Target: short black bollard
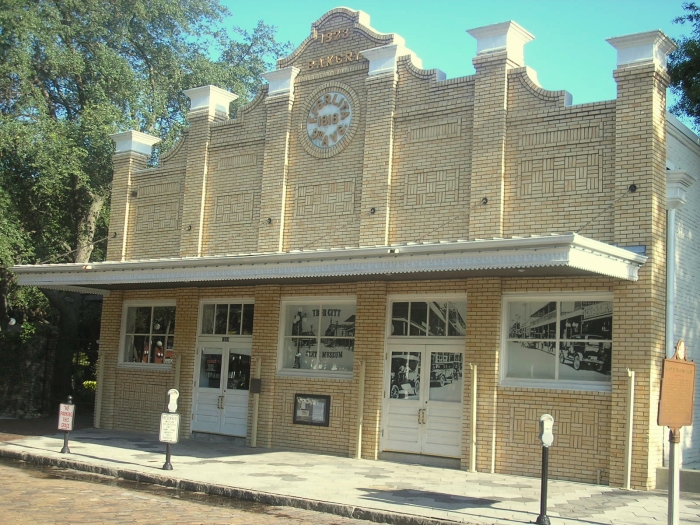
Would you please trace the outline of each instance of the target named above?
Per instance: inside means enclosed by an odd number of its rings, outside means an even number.
[[[541,490],[540,513],[535,522],[538,525],[550,525],[550,520],[547,514],[547,493],[548,471],[548,454],[549,448],[553,443],[553,428],[554,418],[548,414],[543,414],[540,419],[540,439],[542,443],[542,456],[541,479]]]
[[[64,444],[61,453],[65,454],[70,452],[69,445],[68,447],[69,432],[72,431],[75,412],[75,407],[73,403],[72,396],[68,396],[66,404],[60,404],[59,415],[58,429],[64,431]]]
[[[550,525],[550,521],[547,515],[547,492],[548,470],[548,452],[549,448],[546,446],[542,446],[542,459],[541,482],[541,490],[540,513],[535,522],[538,525]]]
[[[170,443],[166,443],[166,461],[162,468],[164,470],[173,470],[173,467],[171,463],[171,448]]]

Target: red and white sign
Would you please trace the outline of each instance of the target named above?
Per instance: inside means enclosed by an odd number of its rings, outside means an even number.
[[[59,430],[68,431],[73,431],[73,423],[75,411],[75,405],[69,404],[60,404],[59,416],[58,427]]]

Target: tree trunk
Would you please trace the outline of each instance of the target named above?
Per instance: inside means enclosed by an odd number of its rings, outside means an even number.
[[[72,382],[74,354],[78,351],[79,339],[78,329],[79,325],[79,315],[83,299],[82,294],[71,292],[64,292],[48,289],[41,290],[54,308],[59,312],[58,329],[58,335],[55,354],[52,385],[50,399],[51,399],[50,412],[58,408],[58,403],[65,402],[68,395],[72,395],[74,386]]]
[[[79,263],[85,263],[89,262],[94,246],[93,244],[96,224],[105,202],[105,197],[93,193],[91,195],[93,198],[88,213],[80,221],[78,225],[78,245],[75,253],[74,262]]]

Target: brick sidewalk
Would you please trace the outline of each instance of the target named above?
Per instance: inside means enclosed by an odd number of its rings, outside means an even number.
[[[534,522],[539,512],[539,479],[535,478],[479,473],[381,461],[371,461],[270,449],[253,449],[220,442],[184,440],[173,447],[173,471],[163,471],[165,446],[157,441],[157,436],[107,430],[85,429],[71,434],[71,455],[60,454],[62,435],[31,437],[0,443],[0,457],[18,459],[126,479],[262,502],[267,504],[319,510],[343,516],[393,523],[466,523],[482,525],[502,523],[523,524]],[[549,484],[549,514],[553,525],[593,525],[608,524],[643,525],[666,522],[667,497],[665,492],[626,491],[603,486],[552,480]],[[700,523],[700,496],[683,494],[680,511],[682,523]]]

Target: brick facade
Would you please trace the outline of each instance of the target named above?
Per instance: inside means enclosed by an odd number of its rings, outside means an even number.
[[[466,336],[451,341],[463,348],[460,465],[470,468],[470,437],[475,430],[477,471],[539,475],[538,418],[547,411],[556,418],[549,472],[556,478],[623,485],[627,368],[637,372],[632,487],[646,490],[655,487],[655,470],[662,462],[662,433],[655,423],[665,341],[666,132],[665,93],[668,80],[663,65],[654,61],[620,65],[614,74],[619,87],[617,100],[572,106],[567,92],[544,90],[524,63],[521,47],[533,37],[514,23],[492,26],[513,32],[501,47],[479,50],[473,76],[445,80],[439,70],[426,71],[398,35],[375,33],[366,14],[338,7],[320,18],[299,48],[266,76],[270,83],[233,121],[214,111],[192,111],[188,133],[158,167],[146,170],[138,154],[116,153],[108,261],[207,257],[187,278],[161,289],[142,282],[128,290],[113,291],[105,300],[101,340],[101,426],[155,433],[168,389],[179,384],[184,437],[190,434],[196,383],[197,322],[202,299],[253,299],[255,306],[251,356],[253,370],[260,365],[262,384],[257,413],[257,445],[353,456],[357,453],[358,414],[362,411],[362,458],[377,459],[383,451],[389,370],[390,302],[404,296],[428,300],[437,295],[467,302]],[[430,266],[430,257],[411,271],[385,271],[310,275],[304,280],[267,278],[274,264],[259,266],[260,273],[237,282],[223,274],[199,288],[196,271],[210,271],[206,261],[231,260],[231,265],[260,260],[261,254],[281,254],[300,267],[313,257],[330,262],[346,248],[379,247],[387,260],[396,260],[402,249],[422,243],[478,245],[480,239],[516,239],[578,232],[587,239],[640,251],[648,257],[636,279],[609,277],[604,268],[545,265],[499,267],[487,262],[494,253],[474,254],[488,263],[477,273]],[[505,384],[504,297],[599,292],[613,297],[612,368],[603,382],[585,388],[557,387],[555,383]],[[281,303],[287,298],[351,296],[355,301],[353,372],[342,376],[289,373],[279,363]],[[175,365],[158,369],[120,361],[122,304],[128,300],[176,301]],[[331,395],[329,427],[292,424],[295,393]],[[680,257],[697,261],[690,235],[697,230],[697,209],[683,211],[678,222]],[[342,123],[318,145],[312,136],[312,123]],[[471,429],[471,372],[477,368],[477,427]],[[246,440],[251,444],[254,396],[250,394]],[[678,313],[678,332],[689,332],[693,319]],[[167,270],[148,269],[155,281],[167,282]],[[686,294],[679,301],[679,310],[697,308]],[[683,260],[678,276],[696,273]],[[492,28],[470,31],[478,40]],[[700,167],[696,153],[687,169]],[[340,108],[322,118],[329,104]],[[365,364],[365,382],[360,385],[360,369]]]

